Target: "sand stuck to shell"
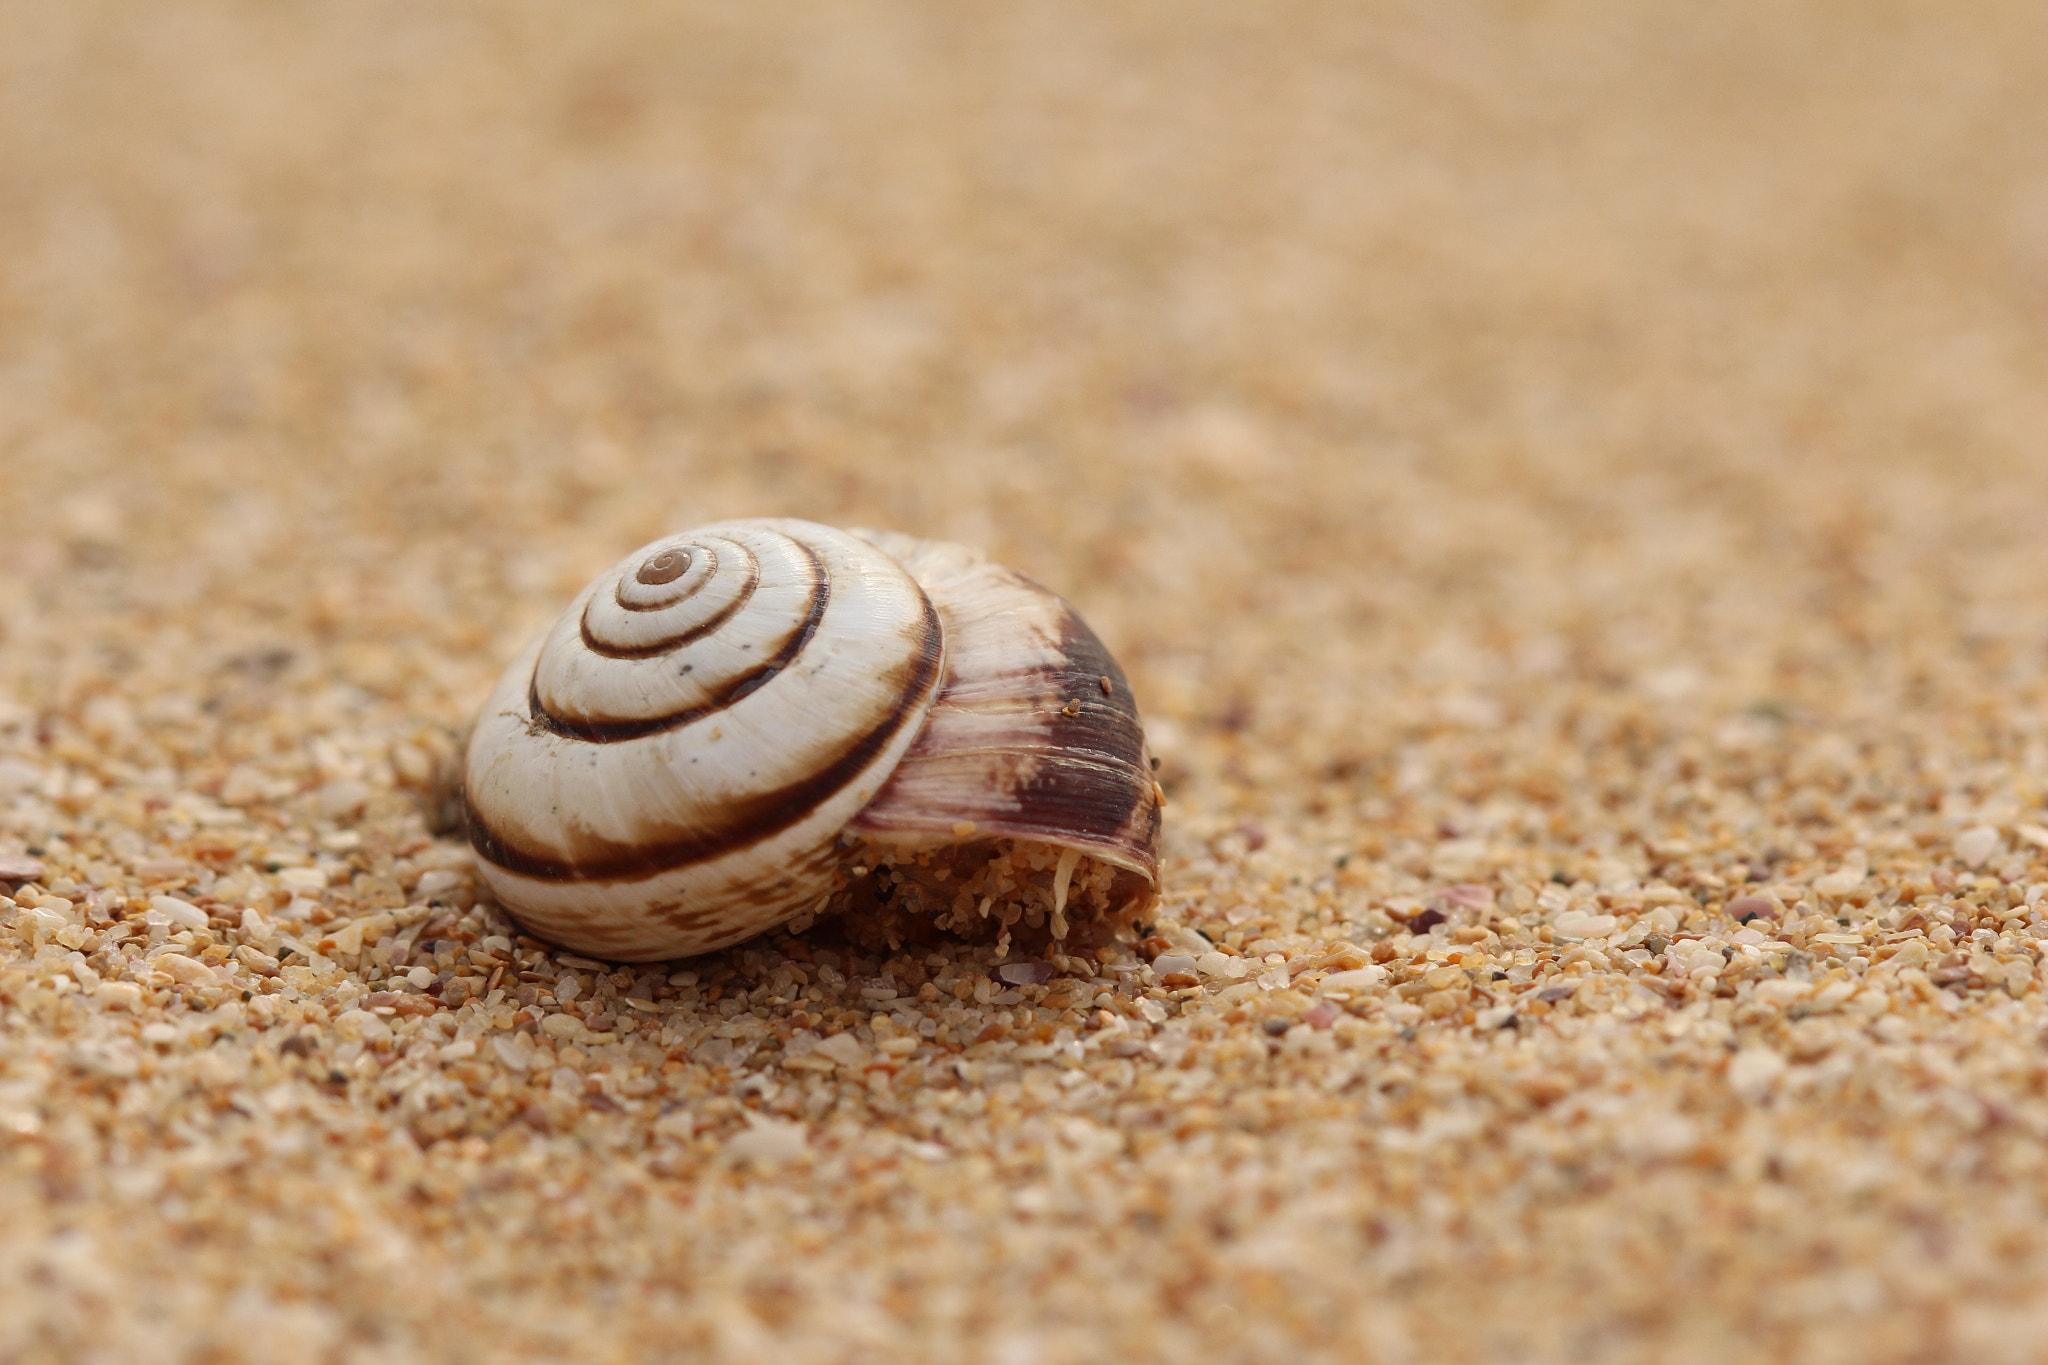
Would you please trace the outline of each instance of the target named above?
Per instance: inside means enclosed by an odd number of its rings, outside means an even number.
[[[936,934],[1030,952],[1095,948],[1129,935],[1136,917],[1157,898],[1148,882],[1137,874],[1075,851],[1035,841],[982,840],[912,852],[874,843],[859,845],[850,856],[846,883],[835,892],[818,917],[838,920],[838,930],[852,941],[893,948],[932,940]]]

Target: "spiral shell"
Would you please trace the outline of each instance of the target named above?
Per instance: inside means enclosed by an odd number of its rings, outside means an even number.
[[[858,534],[791,519],[724,522],[658,541],[624,558],[585,589],[556,623],[509,666],[474,726],[463,766],[467,821],[483,877],[499,900],[537,934],[578,950],[620,960],[654,960],[714,950],[821,907],[858,867],[954,845],[1005,839],[1060,851],[1053,920],[1058,924],[1076,859],[1102,863],[1122,904],[1149,899],[1155,881],[1159,803],[1128,683],[1091,632],[1059,597],[961,547],[883,533]]]

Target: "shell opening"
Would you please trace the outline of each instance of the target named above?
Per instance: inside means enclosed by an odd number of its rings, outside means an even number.
[[[1071,849],[1036,841],[988,839],[918,850],[868,842],[849,854],[846,881],[830,896],[820,918],[836,917],[839,932],[865,948],[891,950],[948,938],[1013,944],[1030,952],[1100,946],[1119,938],[1156,896],[1145,877]]]

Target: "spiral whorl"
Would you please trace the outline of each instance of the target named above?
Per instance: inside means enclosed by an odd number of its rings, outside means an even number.
[[[701,534],[659,542],[613,568],[593,586],[579,616],[565,615],[550,634],[534,672],[532,698],[536,718],[570,736],[605,743],[686,725],[735,703],[788,667],[813,637],[832,595],[832,575],[816,550],[793,536],[755,531],[742,537]]]
[[[836,835],[878,789],[923,725],[944,671],[939,617],[914,580],[891,558],[849,534],[803,521],[753,521],[715,525],[648,545],[601,575],[502,680],[471,738],[466,777],[472,832],[486,878],[506,905],[544,934],[617,959],[649,959],[704,951],[738,940],[796,913],[829,886]]]

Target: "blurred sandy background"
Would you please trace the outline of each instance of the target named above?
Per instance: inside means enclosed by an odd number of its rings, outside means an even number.
[[[1711,914],[1733,866],[1799,885],[1860,857],[1895,902],[2044,880],[2020,826],[2041,824],[2048,427],[2048,11],[2035,4],[607,4],[16,4],[0,12],[0,700],[18,769],[0,854],[81,843],[94,801],[220,792],[231,758],[282,775],[277,815],[349,755],[465,718],[511,650],[596,569],[661,531],[725,515],[790,514],[968,540],[1072,596],[1132,673],[1173,793],[1167,911],[1191,926],[1262,916],[1316,938],[1363,937],[1447,885],[1676,884]],[[1098,1360],[2033,1360],[2045,1339],[2040,992],[2017,972],[1860,1016],[1826,1047],[1791,1040],[1798,1015],[1726,1019],[1688,1041],[1640,1001],[1541,1064],[1563,1089],[1495,1087],[1487,1040],[1457,1022],[1384,1032],[1285,1074],[1168,1060],[1232,1120],[1132,1135],[1112,1106],[991,1132],[988,1166],[812,1167],[767,1178],[706,1161],[623,1193],[568,1195],[497,1147],[366,1158],[313,1119],[221,1102],[169,1123],[72,1055],[83,1024],[16,978],[6,1016],[3,1356],[24,1360]],[[137,815],[126,885],[179,838]],[[1949,854],[1955,834],[1986,825],[2016,865]],[[1008,1196],[1044,1178],[1094,1190],[1076,1204]],[[557,1132],[551,1162],[628,1161]],[[940,1217],[965,1188],[991,1199],[966,1231]],[[1743,1047],[1790,1069],[1728,1077]],[[1270,1036],[1239,1017],[1218,1045]]]

